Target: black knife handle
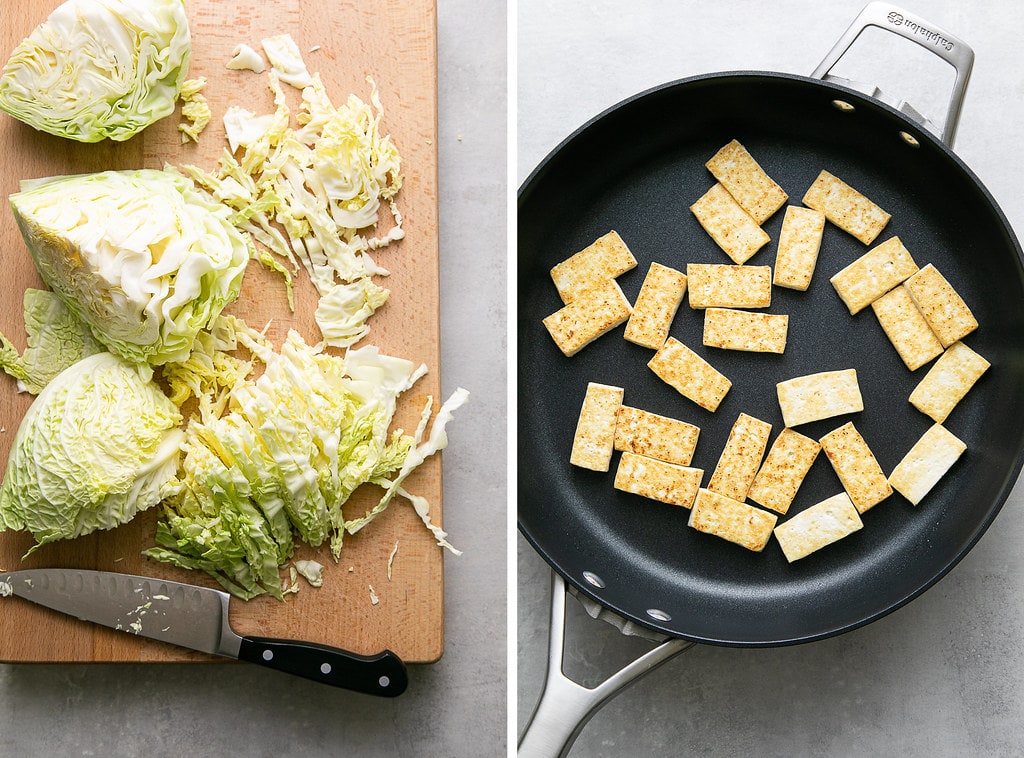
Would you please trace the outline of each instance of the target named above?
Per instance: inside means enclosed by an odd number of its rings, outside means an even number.
[[[408,681],[405,665],[397,655],[387,650],[371,656],[363,656],[329,646],[294,640],[242,636],[238,659],[331,685],[377,696],[394,697],[405,691]]]

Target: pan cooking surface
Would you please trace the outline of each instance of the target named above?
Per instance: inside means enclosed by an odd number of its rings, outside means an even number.
[[[692,79],[659,88],[613,108],[570,138],[542,164],[521,189],[519,213],[518,432],[520,529],[551,565],[587,595],[631,619],[669,634],[718,644],[771,645],[812,640],[845,631],[889,612],[936,582],[970,549],[994,518],[1016,478],[1021,464],[1024,372],[1024,282],[1019,245],[987,190],[951,152],[887,108],[832,85],[784,75],[730,74]],[[797,427],[814,439],[852,419],[887,474],[932,422],[906,400],[931,364],[910,373],[868,308],[851,317],[828,280],[837,271],[893,234],[899,236],[920,266],[933,262],[970,305],[982,326],[963,340],[993,364],[944,425],[968,444],[968,450],[917,508],[896,493],[863,515],[864,529],[791,565],[773,537],[763,553],[754,553],[686,526],[689,511],[613,489],[617,452],[607,474],[571,467],[567,459],[586,386],[590,380],[625,388],[624,403],[695,424],[702,429],[692,465],[704,469],[706,485],[737,414],[744,412],[773,424],[772,441],[783,427],[774,385],[783,379],[826,370],[856,368],[866,411]],[[540,321],[562,305],[548,273],[551,267],[611,229],[618,231],[638,260],[638,266],[617,279],[632,303],[652,260],[684,271],[689,262],[731,263],[687,210],[714,182],[703,163],[732,138],[740,140],[796,205],[819,172],[828,169],[891,213],[892,219],[870,248],[828,223],[811,287],[804,293],[773,286],[771,312],[791,315],[785,354],[750,354],[702,346],[703,313],[682,302],[670,332],[732,380],[733,386],[715,413],[703,410],[657,378],[645,365],[654,351],[624,341],[621,326],[568,359],[561,354]],[[783,521],[843,488],[821,453]],[[773,266],[783,210],[763,224],[771,240],[746,264]],[[836,96],[856,105],[852,114],[832,106]],[[582,579],[584,570],[599,576],[604,588],[596,588]],[[909,147],[898,131],[912,131],[921,147]]]

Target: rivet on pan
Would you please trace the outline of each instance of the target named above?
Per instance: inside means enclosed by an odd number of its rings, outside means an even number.
[[[843,100],[836,99],[832,101],[832,105],[839,110],[843,112],[852,112],[856,109],[853,105]]]
[[[583,571],[583,577],[588,583],[597,588],[602,589],[606,586],[604,581],[597,575],[589,571]]]
[[[658,621],[665,622],[671,621],[671,616],[664,611],[657,609],[648,609],[646,612],[650,617]]]
[[[900,131],[899,134],[903,141],[909,145],[913,147],[920,147],[920,144],[916,137],[909,133],[905,131]]]

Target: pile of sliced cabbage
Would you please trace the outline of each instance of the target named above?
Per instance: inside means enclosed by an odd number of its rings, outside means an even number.
[[[426,373],[426,367],[357,343],[369,334],[368,320],[389,295],[372,277],[387,274],[368,253],[404,236],[395,197],[401,186],[400,156],[380,127],[382,109],[374,87],[370,106],[353,96],[339,108],[330,103],[319,76],[309,73],[290,36],[264,40],[276,111],[260,116],[233,108],[224,116],[230,142],[215,172],[192,167],[112,172],[26,181],[10,204],[47,290],[28,290],[24,299],[27,348],[22,352],[0,334],[0,367],[17,379],[19,390],[37,394],[16,433],[0,493],[0,528],[31,531],[38,546],[123,524],[145,509],[161,506],[155,544],[145,555],[186,568],[206,571],[238,597],[290,592],[280,574],[300,543],[328,547],[337,561],[345,539],[376,519],[396,497],[406,499],[441,546],[458,553],[431,519],[427,500],[405,489],[405,480],[423,461],[447,445],[446,426],[469,394],[460,388],[435,412],[429,397],[412,432],[391,429],[400,396]],[[129,4],[112,0],[72,0],[48,19],[48,31],[23,42],[0,80],[0,108],[11,93],[44,92],[65,114],[63,128],[35,116],[35,126],[77,139],[131,136],[102,119],[87,120],[46,87],[66,87],[26,73],[32,54],[56,61],[73,46],[110,33],[110,13]],[[291,276],[305,270],[320,294],[316,315],[324,337],[312,346],[293,330],[279,347],[224,309],[239,296],[242,277],[251,258],[281,272],[290,291]],[[136,33],[135,67],[153,67],[150,44],[170,48],[188,69],[187,24],[175,15],[181,0],[150,0],[129,5],[154,26],[153,34]],[[123,110],[144,112],[130,129],[158,112],[139,89],[156,88],[161,78],[156,73],[137,81]],[[346,519],[343,507],[363,484],[375,486],[362,516]],[[302,106],[294,129],[282,84],[302,88]],[[369,236],[383,207],[390,211],[389,229],[382,236]],[[246,60],[237,57],[229,66],[254,68],[254,50]],[[165,41],[149,42],[159,29]]]

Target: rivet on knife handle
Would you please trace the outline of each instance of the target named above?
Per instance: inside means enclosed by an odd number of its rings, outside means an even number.
[[[327,684],[377,696],[394,697],[405,691],[408,681],[405,665],[397,655],[387,650],[375,655],[364,656],[328,646],[293,640],[242,636],[238,659],[258,664]]]

